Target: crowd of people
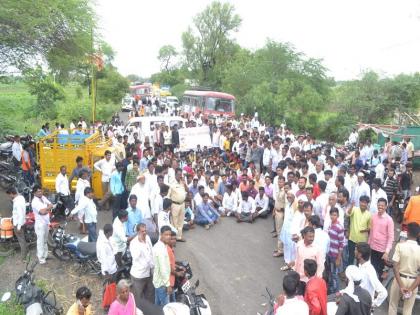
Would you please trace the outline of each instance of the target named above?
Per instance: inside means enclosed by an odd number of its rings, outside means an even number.
[[[252,223],[256,220],[273,220],[272,236],[277,242],[272,254],[274,258],[283,257],[285,265],[279,267],[285,274],[283,281],[284,293],[277,298],[276,314],[327,314],[327,296],[340,296],[337,314],[366,314],[383,303],[388,294],[382,283],[384,267],[393,261],[395,277],[389,298],[389,314],[395,315],[400,298],[404,299],[404,315],[411,314],[420,281],[420,248],[417,242],[420,220],[420,198],[418,186],[412,197],[412,160],[414,156],[414,144],[407,138],[401,143],[388,141],[381,150],[376,150],[369,140],[359,142],[357,130],[351,133],[348,144],[354,150],[349,150],[330,144],[322,145],[309,135],[297,135],[284,126],[278,128],[260,123],[257,115],[252,118],[224,119],[209,120],[199,115],[190,117],[189,126],[209,125],[212,147],[202,147],[186,152],[178,151],[179,138],[177,126],[172,127],[156,125],[152,135],[144,135],[139,126],[126,135],[118,122],[102,128],[103,136],[112,139],[113,151],[105,151],[103,159],[97,161],[91,170],[79,156],[73,165],[64,165],[57,171],[56,192],[73,199],[70,184],[73,179],[77,180],[72,216],[79,219],[81,233],[87,233],[89,241],[97,242],[97,253],[104,277],[111,278],[122,264],[122,256],[128,247],[134,260],[130,271],[133,295],[126,294],[125,304],[118,299],[111,305],[109,314],[134,314],[124,311],[128,302],[136,305],[141,298],[162,306],[174,300],[173,290],[175,277],[181,275],[183,271],[176,267],[173,249],[176,243],[187,241],[183,232],[201,226],[208,230],[229,216],[238,223]],[[35,225],[37,236],[37,255],[40,263],[45,265],[48,252],[46,245],[46,229],[51,202],[43,196],[41,187],[35,185],[32,206],[35,216]],[[398,201],[401,194],[408,201],[403,218],[403,225],[408,229],[408,240],[395,245],[395,218],[401,210]],[[101,172],[103,196],[98,202],[90,183],[92,172]],[[98,211],[109,211],[113,219],[98,232],[97,221]],[[16,215],[24,209],[16,189],[7,191],[12,198]],[[29,159],[22,153],[16,151],[15,158],[20,161],[23,169]],[[88,128],[81,119],[77,126],[70,126],[78,133]],[[57,125],[58,133],[68,132],[63,126]],[[14,222],[18,233],[20,224],[18,219]],[[66,169],[73,169],[69,177]]]

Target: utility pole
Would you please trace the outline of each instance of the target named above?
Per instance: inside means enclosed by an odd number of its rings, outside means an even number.
[[[95,122],[96,104],[96,81],[95,64],[94,47],[94,43],[93,26],[91,29],[91,73],[92,71],[91,78],[91,86],[92,106],[92,124],[96,123]]]

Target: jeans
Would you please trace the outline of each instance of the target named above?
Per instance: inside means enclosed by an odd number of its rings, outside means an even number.
[[[163,286],[162,287],[156,288],[155,289],[155,304],[158,305],[163,306],[169,303],[169,296],[167,293],[167,288]]]
[[[327,263],[329,276],[328,279],[328,294],[330,294],[338,292],[339,288],[338,268],[336,265],[336,258],[329,256],[327,256]]]
[[[97,241],[96,224],[97,223],[86,223],[86,225],[88,233],[88,241],[91,242],[95,242]]]
[[[348,240],[348,265],[354,265],[355,253],[356,243],[350,240]]]
[[[119,212],[122,208],[121,206],[122,202],[123,194],[117,194],[113,196],[112,205],[112,210],[113,220],[117,217]]]

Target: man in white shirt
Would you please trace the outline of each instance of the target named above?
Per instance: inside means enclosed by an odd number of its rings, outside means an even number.
[[[170,212],[172,204],[172,201],[168,198],[164,198],[162,208],[163,206],[163,210],[158,213],[158,229],[160,234],[160,232],[162,227],[165,226],[169,226],[176,234],[177,230],[170,222]]]
[[[359,205],[360,197],[364,195],[369,197],[370,199],[370,188],[368,184],[364,181],[364,173],[360,172],[357,175],[357,183],[352,194],[352,202],[353,200],[355,206],[359,208]]]
[[[55,182],[55,186],[56,192],[57,194],[62,196],[64,204],[64,205],[67,209],[72,210],[74,207],[74,202],[71,196],[70,191],[69,181],[66,172],[67,171],[66,166],[61,166],[60,168],[60,172],[57,176]]]
[[[375,167],[375,178],[376,178],[380,179],[381,183],[383,183],[385,178],[385,170],[387,163],[388,165],[388,161],[389,160],[385,159]]]
[[[48,246],[47,242],[48,236],[48,227],[50,222],[49,213],[53,206],[51,202],[44,196],[43,197],[43,192],[40,186],[35,185],[33,189],[34,198],[32,201],[32,209],[35,216],[35,232],[37,236],[37,255],[40,264],[45,264],[48,256]]]
[[[223,212],[228,216],[229,216],[236,213],[237,212],[238,202],[237,196],[232,190],[232,185],[229,184],[225,186],[226,190],[223,197],[222,204]]]
[[[379,178],[375,178],[372,183],[371,199],[370,206],[369,211],[370,209],[371,214],[374,214],[378,211],[377,207],[377,203],[380,198],[385,198],[383,199],[387,200],[387,195],[385,191],[381,188],[381,181]]]
[[[97,211],[96,206],[93,200],[94,196],[93,189],[90,187],[86,187],[84,191],[84,195],[80,198],[77,206],[71,211],[70,215],[73,216],[79,213],[79,218],[83,214],[84,218],[84,222],[87,228],[88,232],[88,242],[96,242],[97,238],[96,228],[97,220]]]
[[[271,144],[269,140],[268,140],[264,142],[264,148],[262,160],[263,168],[263,172],[264,172],[270,171],[269,168],[271,152]]]
[[[269,210],[269,199],[265,193],[264,187],[259,187],[259,192],[257,195],[255,199],[256,210],[257,216],[259,216],[265,218],[267,217]]]
[[[24,229],[23,227],[25,223],[26,213],[26,202],[24,197],[17,192],[16,188],[12,187],[5,191],[11,200],[12,200],[13,204],[12,219],[14,232],[18,240],[21,251],[21,259],[25,261],[28,251],[27,244],[24,235]]]
[[[20,138],[19,136],[15,136],[14,139],[14,141],[12,145],[12,153],[15,166],[19,166],[20,164],[22,152],[23,151],[22,146],[20,142]]]
[[[110,178],[112,173],[115,169],[115,161],[111,157],[111,153],[109,150],[105,150],[104,158],[94,163],[94,170],[101,172],[102,176],[101,175],[102,188],[103,196],[99,206],[104,209],[109,210],[110,207],[109,200],[111,198],[110,185]]]
[[[137,235],[130,237],[126,237],[126,227],[125,225],[128,219],[128,212],[125,210],[120,210],[116,218],[114,219],[113,226],[112,246],[114,251],[115,259],[117,263],[118,267],[122,267],[122,256],[126,250],[127,246],[127,243]]]
[[[146,224],[140,223],[137,227],[137,234],[131,241],[129,246],[132,259],[132,265],[130,270],[131,280],[133,288],[133,293],[138,304],[138,298],[143,298],[154,304],[155,289],[153,285],[152,274],[154,266],[153,255],[153,249],[150,237],[147,235],[146,228]]]
[[[252,223],[255,218],[257,217],[255,201],[246,191],[242,193],[242,198],[239,204],[238,211],[236,215],[238,223],[243,222],[245,222]]]
[[[136,195],[137,197],[137,207],[141,210],[142,214],[143,220],[148,220],[153,219],[153,217],[150,206],[151,194],[149,185],[144,174],[139,175],[137,183],[133,186],[129,195]],[[151,231],[147,230],[149,231],[147,232],[153,232]],[[155,232],[157,231],[152,231]]]
[[[283,280],[283,289],[285,296],[283,304],[279,306],[276,312],[276,315],[281,315],[285,314],[290,315],[309,315],[309,308],[305,301],[296,297],[298,287],[299,283],[294,276],[290,274],[286,274]]]
[[[113,228],[111,224],[105,224],[103,230],[100,229],[98,239],[96,245],[97,258],[101,265],[101,274],[107,278],[111,278],[111,277],[117,270],[117,266],[114,255],[111,242],[111,238],[113,233]]]
[[[388,294],[386,289],[379,280],[376,272],[370,261],[371,249],[367,243],[362,242],[356,244],[355,255],[359,265],[359,269],[361,270],[362,274],[362,278],[361,287],[368,291],[372,298],[372,307],[379,307],[386,299]]]

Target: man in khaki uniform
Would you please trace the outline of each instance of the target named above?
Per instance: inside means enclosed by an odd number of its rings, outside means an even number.
[[[184,203],[187,193],[188,189],[182,177],[182,171],[179,167],[175,171],[175,183],[171,185],[169,190],[168,197],[172,200],[171,215],[172,224],[177,230],[177,241],[185,242],[185,239],[182,238],[182,233],[185,214],[185,203]]]
[[[414,305],[416,296],[420,282],[420,246],[418,245],[416,240],[420,231],[420,226],[414,222],[409,224],[408,225],[408,240],[397,244],[393,258],[394,264],[394,279],[391,287],[389,308],[388,315],[396,315],[399,301],[402,295],[404,301],[403,310],[403,315],[408,315],[412,314],[412,310]]]

